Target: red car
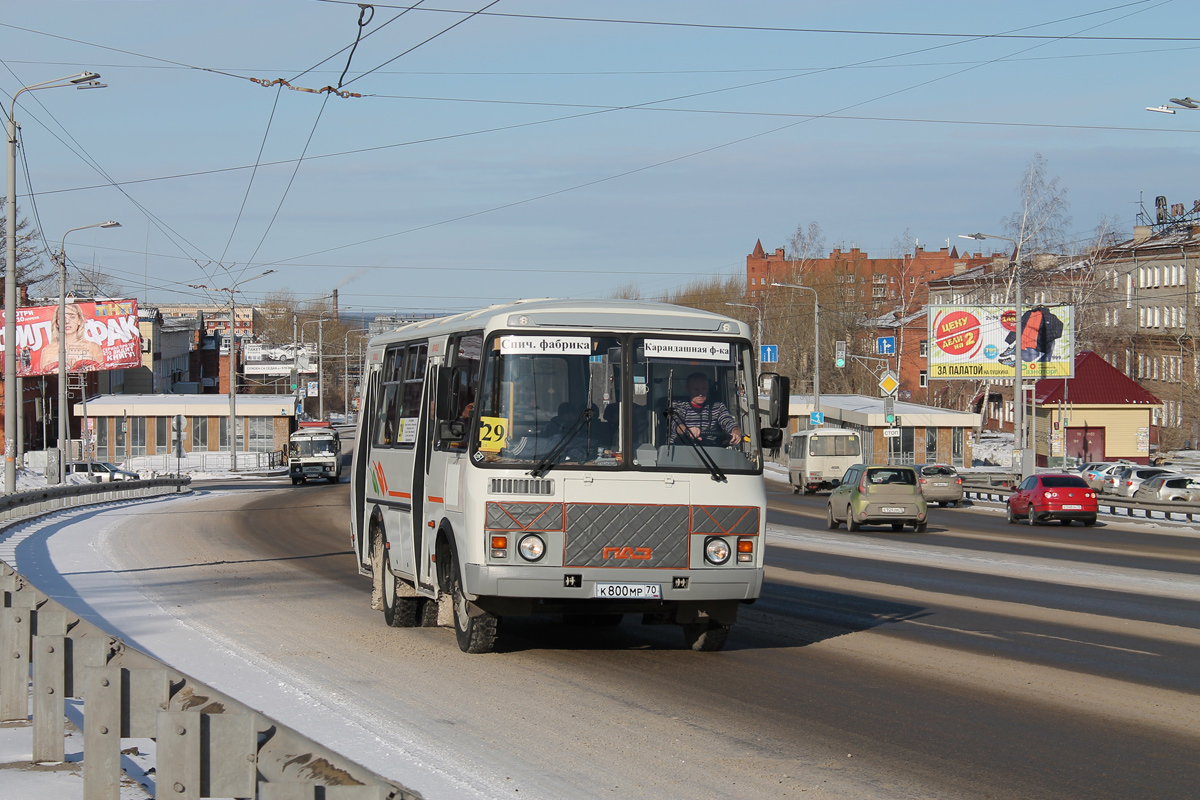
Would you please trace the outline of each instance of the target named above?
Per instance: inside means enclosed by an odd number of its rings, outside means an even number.
[[[1035,525],[1047,520],[1056,519],[1066,526],[1073,520],[1081,520],[1087,527],[1095,524],[1098,512],[1097,495],[1084,479],[1076,475],[1058,474],[1043,474],[1027,477],[1007,499],[1007,521],[1014,524],[1023,518],[1030,525]]]

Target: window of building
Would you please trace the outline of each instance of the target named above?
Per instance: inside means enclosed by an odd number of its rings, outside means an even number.
[[[922,339],[924,340],[920,340],[919,349],[919,353],[920,357],[927,358],[929,354],[929,344],[927,339]]]
[[[218,446],[219,451],[225,452],[229,452],[230,448],[229,441],[229,422],[228,417],[222,416],[219,417]]]
[[[147,447],[147,417],[138,416],[129,418],[130,436],[130,456],[145,456]]]
[[[109,442],[109,429],[110,419],[106,417],[102,417],[95,420],[96,427],[95,429],[98,460],[104,461],[109,460],[110,456],[108,452]]]
[[[920,370],[919,373],[919,388],[928,388],[928,370]]]
[[[1133,308],[1133,281],[1132,272],[1126,275],[1126,308]]]
[[[191,449],[194,451],[208,451],[208,418],[203,416],[192,417],[191,428]]]
[[[252,452],[273,452],[274,448],[274,428],[273,417],[248,417],[249,443],[248,450]]]
[[[934,427],[926,427],[925,458],[926,463],[932,463],[938,461],[938,429]]]
[[[168,446],[168,430],[169,418],[164,416],[155,417],[155,453],[166,453]]]

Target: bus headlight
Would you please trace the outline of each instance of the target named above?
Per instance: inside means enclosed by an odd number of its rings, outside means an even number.
[[[536,535],[531,534],[522,538],[519,542],[518,549],[522,557],[526,560],[531,562],[535,562],[541,559],[545,552],[545,543],[542,538]]]
[[[719,537],[711,537],[705,541],[705,559],[709,562],[715,565],[719,565],[723,564],[729,560],[731,553],[731,549],[727,541]]]

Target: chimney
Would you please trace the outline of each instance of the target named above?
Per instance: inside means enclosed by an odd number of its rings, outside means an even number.
[[[338,320],[339,316],[338,307],[338,289],[335,288],[332,293],[333,309],[333,316],[334,320]]]
[[[1149,239],[1152,234],[1152,230],[1151,226],[1145,225],[1135,225],[1134,228],[1133,242],[1136,244],[1143,242]]]

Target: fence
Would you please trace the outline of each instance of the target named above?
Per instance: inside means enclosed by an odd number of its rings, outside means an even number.
[[[220,452],[199,452],[185,453],[183,458],[178,460],[172,455],[132,456],[124,462],[125,468],[140,472],[175,473],[180,470],[184,473],[204,472],[211,473],[224,473],[230,471],[232,464],[231,454],[227,451]],[[269,452],[237,452],[237,467],[239,471],[257,471],[280,467],[285,465],[284,450]]]
[[[419,800],[420,795],[376,774],[241,703],[127,645],[41,593],[11,567],[0,560],[0,701],[0,722],[27,721],[32,681],[33,762],[55,763],[64,761],[66,698],[83,699],[84,800],[119,800],[122,769],[122,738],[154,739],[154,765],[143,780],[153,782],[153,796],[186,799],[207,797],[254,798],[261,800]],[[162,478],[116,484],[73,485],[3,496],[4,520],[26,519],[74,505],[157,495],[184,490],[190,479]]]

